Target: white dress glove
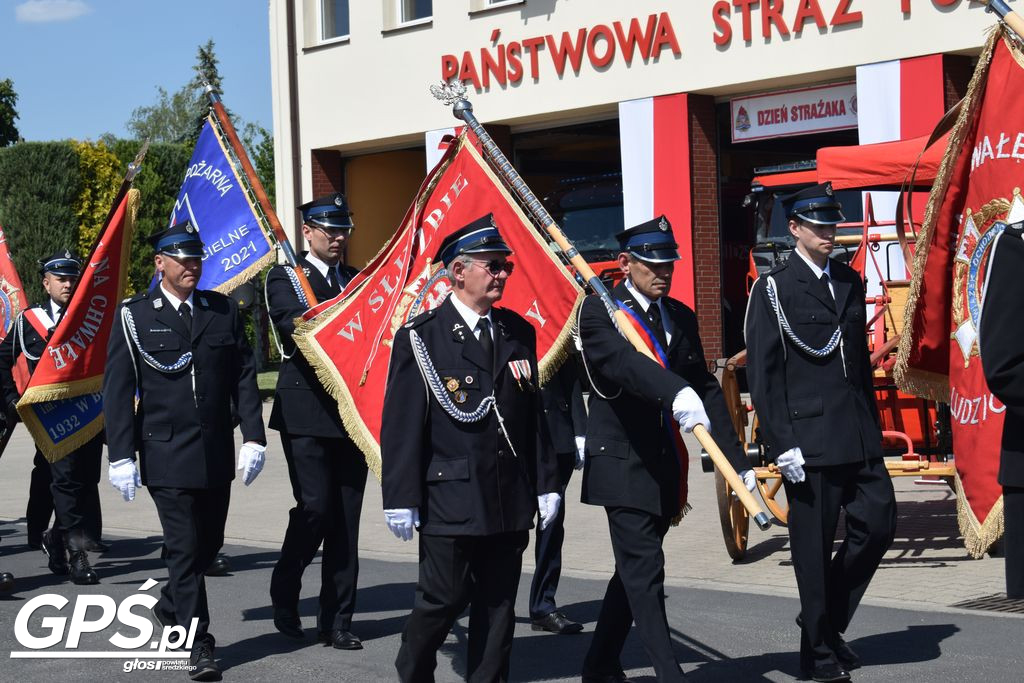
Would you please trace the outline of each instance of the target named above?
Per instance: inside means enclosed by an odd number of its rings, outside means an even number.
[[[404,541],[412,540],[414,528],[419,528],[420,524],[418,509],[417,507],[410,508],[388,509],[384,510],[387,527],[396,537]]]
[[[575,470],[582,470],[585,462],[585,436],[575,436],[576,453]]]
[[[110,462],[108,470],[108,478],[110,482],[121,494],[124,500],[130,502],[135,498],[136,488],[141,487],[141,481],[135,460],[128,458]]]
[[[754,492],[756,488],[756,475],[753,469],[746,469],[739,473],[739,474],[742,479],[745,486],[749,492]]]
[[[561,494],[554,492],[541,494],[537,498],[538,502],[538,509],[540,516],[540,529],[543,530],[557,517],[561,502]]]
[[[798,483],[804,481],[805,475],[803,466],[805,462],[800,447],[795,447],[784,452],[776,458],[775,463],[785,478],[791,483]]]
[[[672,405],[673,418],[679,423],[682,430],[688,433],[692,431],[696,425],[701,424],[710,432],[711,424],[701,400],[694,390],[690,387],[686,387],[675,396]]]
[[[241,446],[238,457],[238,465],[237,469],[243,472],[242,477],[245,486],[249,486],[256,478],[262,470],[265,462],[265,453],[266,447],[253,442],[246,442]]]

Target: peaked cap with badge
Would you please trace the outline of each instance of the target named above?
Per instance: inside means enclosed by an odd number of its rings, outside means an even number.
[[[304,223],[317,227],[341,229],[343,228],[354,229],[351,212],[344,194],[340,193],[333,193],[315,199],[297,207],[302,213]]]
[[[798,220],[817,225],[835,225],[845,221],[845,217],[842,212],[842,206],[835,194],[830,181],[803,189],[786,197],[781,200],[788,219]]]
[[[156,253],[171,256],[177,258],[202,258],[204,254],[204,244],[201,239],[198,230],[189,220],[185,220],[149,235],[147,240],[153,248]]]
[[[39,260],[40,274],[50,273],[55,275],[79,277],[81,273],[82,262],[70,249],[59,249],[47,258]]]
[[[653,263],[664,263],[679,260],[678,246],[671,231],[671,226],[668,220],[664,215],[660,216],[627,229],[616,235],[621,251],[628,253],[638,259]]]
[[[436,256],[436,260],[441,261],[446,267],[458,256],[478,253],[497,252],[511,254],[512,250],[503,239],[495,222],[493,214],[490,213],[473,221],[450,234],[442,241]]]

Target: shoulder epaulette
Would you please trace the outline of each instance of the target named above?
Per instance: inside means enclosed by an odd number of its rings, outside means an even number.
[[[1005,231],[1006,232],[1017,237],[1024,237],[1024,221],[1015,223],[1007,224]]]
[[[124,304],[129,304],[134,303],[145,300],[149,298],[149,291],[142,291],[134,294],[133,296],[125,298],[123,301]]]
[[[405,323],[403,327],[408,329],[412,329],[420,326],[434,317],[436,313],[436,309],[431,309],[419,314]]]

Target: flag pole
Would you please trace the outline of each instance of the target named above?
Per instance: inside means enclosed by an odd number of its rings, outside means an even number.
[[[1024,39],[1024,18],[1019,14],[1010,8],[1005,0],[978,0],[986,5],[986,11],[993,12],[999,16],[1000,20],[1016,33],[1018,38]]]
[[[204,77],[204,88],[215,116],[244,172],[252,191],[260,206],[289,266],[293,269],[307,301],[310,307],[316,306],[318,301],[304,272],[298,263],[296,255],[260,181],[235,130],[216,90]]]
[[[453,107],[453,115],[464,122],[478,138],[488,159],[503,178],[516,193],[562,252],[562,256],[572,264],[602,301],[620,331],[637,351],[654,360],[654,356],[623,312],[618,307],[608,289],[576,249],[474,115],[472,105],[465,97],[466,87],[460,80],[449,84],[433,85],[429,88],[434,97]],[[771,524],[767,515],[750,492],[704,426],[696,425],[693,433],[761,530],[767,530]]]

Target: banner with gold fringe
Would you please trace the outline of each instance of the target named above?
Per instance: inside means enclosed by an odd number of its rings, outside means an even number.
[[[536,327],[540,382],[547,381],[567,355],[574,313],[582,298],[582,291],[531,223],[528,217],[484,160],[473,142],[472,133],[464,132],[451,143],[440,163],[429,173],[396,235],[347,288],[344,294],[311,310],[297,327],[295,341],[337,401],[346,430],[365,455],[369,467],[379,479],[381,469],[379,440],[382,408],[393,334],[410,318],[440,305],[452,291],[443,264],[432,261],[444,237],[481,216],[492,212],[506,242],[511,246],[516,269],[499,305],[522,315]]]
[[[958,518],[967,551],[979,558],[1002,536],[1003,527],[1001,488],[998,483],[999,451],[1005,408],[989,390],[982,371],[977,340],[982,294],[991,245],[1004,226],[999,222],[1024,220],[1024,164],[1024,125],[1019,114],[1024,109],[1024,56],[1017,41],[1003,27],[996,27],[985,44],[930,195],[914,258],[914,273],[905,313],[905,325],[893,374],[902,390],[949,404],[957,478]]]
[[[28,386],[17,405],[17,410],[43,455],[51,462],[58,461],[100,433],[104,424],[101,393],[108,338],[115,322],[118,305],[124,296],[132,241],[139,204],[139,190],[129,189],[118,194],[118,202],[100,234],[96,245],[84,263],[82,275],[74,290],[66,311],[50,338],[33,373]]]

